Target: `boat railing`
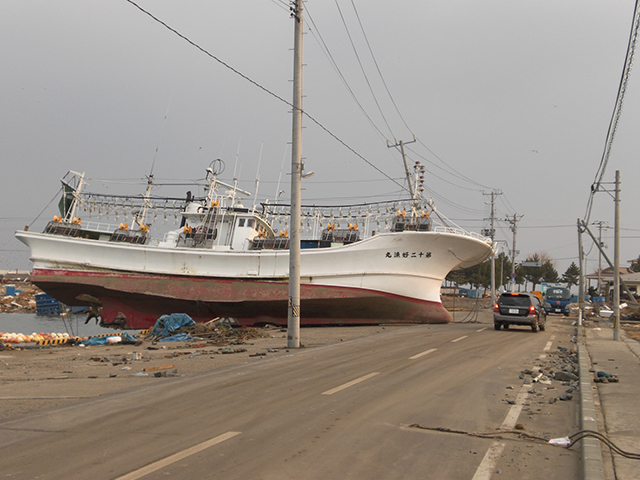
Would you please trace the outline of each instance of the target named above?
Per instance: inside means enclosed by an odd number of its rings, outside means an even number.
[[[82,224],[83,229],[99,232],[107,234],[111,234],[112,233],[119,228],[118,225],[101,222],[86,222]]]
[[[485,237],[481,235],[474,232],[469,232],[463,229],[445,226],[436,226],[433,230],[434,232],[449,233],[460,235],[467,236],[477,239],[485,243],[491,243],[491,239],[489,237]]]

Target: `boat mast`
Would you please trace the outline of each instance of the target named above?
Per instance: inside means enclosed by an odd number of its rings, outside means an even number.
[[[143,205],[140,211],[136,216],[135,214],[132,224],[132,229],[135,223],[138,225],[140,229],[143,229],[146,221],[146,215],[148,210],[151,205],[150,198],[153,185],[153,175],[151,172],[147,179],[147,188],[143,196]]]
[[[81,200],[81,191],[85,184],[84,180],[85,172],[80,173],[72,171],[69,172],[73,174],[78,178],[78,182],[76,188],[73,190],[72,195],[73,198],[71,206],[64,219],[66,221],[71,222],[75,216],[78,204]],[[64,198],[66,198],[67,193],[63,191]],[[74,188],[71,185],[70,188]],[[63,184],[65,183],[63,180]]]
[[[303,33],[302,0],[293,0],[291,9],[293,19],[295,23],[294,38],[294,58],[292,138],[291,183],[290,237],[289,254],[289,291],[287,344],[288,348],[299,348],[300,322],[300,234],[302,157],[301,153],[302,129],[302,37]]]

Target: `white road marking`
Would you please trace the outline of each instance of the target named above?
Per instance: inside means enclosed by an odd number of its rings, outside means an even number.
[[[496,465],[505,448],[505,443],[494,442],[489,448],[471,480],[489,480],[495,470]],[[509,410],[500,428],[502,430],[513,430],[521,412],[525,401],[528,395],[528,391],[532,386],[529,384],[523,384],[513,404]]]
[[[549,341],[544,348],[543,351],[546,352],[550,351],[551,347],[553,343],[552,341]]]
[[[362,382],[366,380],[379,374],[381,372],[374,372],[369,374],[342,385],[330,390],[323,392],[322,395],[331,395],[345,389]]]
[[[485,327],[478,330],[475,331],[477,332],[481,332],[485,330],[487,330],[488,327]]]
[[[523,406],[524,401],[525,401],[528,394],[528,390],[531,388],[531,384],[523,384],[516,398],[515,403],[511,407],[501,426],[501,430],[511,430],[514,428]]]
[[[497,463],[506,445],[495,441],[487,451],[482,461],[472,479],[473,480],[489,480],[491,477]]]
[[[465,335],[465,336],[460,337],[451,341],[451,343],[455,343],[466,338],[467,338],[469,337]]]
[[[224,441],[242,433],[231,431],[182,451],[150,464],[123,476],[117,478],[116,480],[135,480],[154,472],[169,465]]]
[[[409,358],[411,360],[416,359],[433,352],[437,350],[437,348],[433,348],[413,356]]]

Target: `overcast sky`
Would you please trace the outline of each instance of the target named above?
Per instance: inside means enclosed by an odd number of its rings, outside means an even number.
[[[478,232],[488,226],[488,193],[491,188],[503,190],[496,203],[497,219],[522,214],[517,237],[518,259],[540,252],[552,257],[560,274],[577,258],[576,219],[584,217],[590,188],[600,162],[622,72],[633,15],[634,0],[366,0],[310,0],[305,4],[304,109],[327,129],[387,175],[402,180],[403,172],[398,151],[387,148],[386,141],[419,139],[410,146],[410,158],[427,164],[427,196],[433,197],[438,209],[465,229]],[[231,180],[234,168],[243,188],[253,191],[260,157],[260,198],[273,198],[284,159],[288,171],[291,122],[289,107],[184,40],[124,0],[1,0],[0,5],[0,151],[3,167],[0,194],[0,269],[29,268],[27,249],[13,238],[13,232],[29,224],[39,232],[55,212],[55,202],[45,209],[60,187],[58,179],[69,170],[85,171],[96,189],[100,179],[144,179],[155,159],[154,173],[158,179],[201,179],[210,160],[223,158],[227,167],[222,179]],[[283,0],[136,0],[139,5],[210,53],[274,94],[291,99],[293,24]],[[302,148],[307,170],[316,174],[305,182],[304,203],[362,202],[399,197],[399,187],[307,119]],[[639,256],[640,79],[632,75],[604,181],[613,182],[615,170],[621,170],[622,263]],[[614,224],[614,205],[610,195],[598,193],[590,219]],[[497,239],[512,241],[508,223],[498,221]],[[597,252],[586,242],[589,272],[597,266]],[[613,229],[602,234],[613,258]],[[289,178],[283,173],[284,198],[289,196]]]

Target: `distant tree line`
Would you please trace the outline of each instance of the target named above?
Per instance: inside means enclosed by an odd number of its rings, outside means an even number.
[[[516,264],[515,275],[515,284],[522,286],[527,290],[533,291],[543,283],[564,283],[570,288],[579,283],[579,267],[573,262],[561,277],[554,266],[552,260],[545,255],[536,254],[527,257],[525,263],[538,263],[542,266],[536,267],[524,266]],[[491,263],[490,259],[471,267],[452,271],[447,275],[446,280],[458,286],[469,285],[473,288],[491,288]],[[512,270],[512,261],[503,251],[495,258],[495,267],[496,289],[509,284]],[[640,256],[637,262],[640,270]]]

